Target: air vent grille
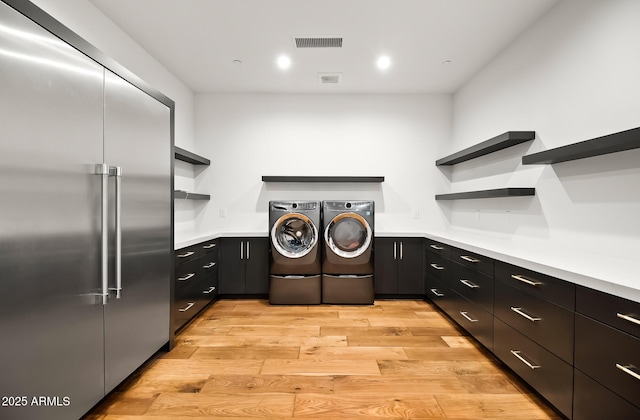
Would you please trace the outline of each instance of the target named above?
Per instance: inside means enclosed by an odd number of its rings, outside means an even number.
[[[295,37],[295,43],[297,48],[342,48],[343,37],[322,37],[324,38],[316,37]]]
[[[318,80],[320,84],[337,84],[341,83],[342,75],[342,73],[318,73]]]

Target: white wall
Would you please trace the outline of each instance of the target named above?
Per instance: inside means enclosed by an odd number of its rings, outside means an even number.
[[[640,2],[635,0],[566,0],[561,2],[537,24],[504,51],[454,96],[453,140],[447,154],[510,130],[535,130],[538,136],[533,142],[442,170],[442,176],[451,181],[449,189],[458,191],[513,186],[536,187],[536,197],[458,201],[440,204],[440,210],[452,230],[463,231],[481,237],[506,239],[512,242],[554,246],[584,252],[584,259],[612,256],[635,260],[640,244],[640,149],[577,161],[545,166],[521,166],[520,157],[524,154],[556,147],[640,126]]]
[[[190,89],[175,77],[116,25],[105,16],[87,0],[62,1],[58,0],[30,0],[35,4],[104,53],[135,74],[151,86],[173,100],[175,104],[175,141],[176,145],[192,150],[194,146],[193,122],[194,108],[194,96]]]
[[[438,174],[432,162],[443,152],[442,143],[450,139],[451,99],[450,95],[297,95],[203,94],[196,96],[196,146],[200,152],[211,159],[212,165],[196,177],[196,191],[211,193],[212,199],[208,204],[196,204],[193,209],[197,219],[195,228],[201,232],[266,232],[268,228],[268,201],[280,199],[370,199],[376,202],[375,231],[422,232],[426,229],[443,229],[443,218],[433,200]],[[358,184],[262,183],[261,175],[361,175],[386,176],[382,184]]]

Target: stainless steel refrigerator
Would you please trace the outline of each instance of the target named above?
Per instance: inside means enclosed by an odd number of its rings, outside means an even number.
[[[71,419],[80,417],[169,340],[172,236],[172,103],[158,100],[68,44],[5,3],[18,4],[39,20],[53,21],[27,1],[0,1],[0,335],[0,419]]]

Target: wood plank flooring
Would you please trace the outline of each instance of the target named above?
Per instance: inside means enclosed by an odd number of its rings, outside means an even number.
[[[177,345],[171,352],[159,354],[122,384],[87,416],[86,420],[115,420],[191,418],[350,419],[356,418],[495,419],[555,419],[560,417],[519,382],[513,374],[504,371],[491,355],[466,336],[426,302],[410,300],[380,300],[369,306],[271,306],[265,300],[221,300],[209,307],[177,337]]]

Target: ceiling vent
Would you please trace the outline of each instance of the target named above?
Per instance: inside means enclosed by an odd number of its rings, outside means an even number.
[[[296,48],[342,48],[343,37],[295,37],[294,40]]]
[[[335,85],[336,84],[340,84],[342,79],[342,73],[318,73],[318,80],[320,84],[325,84],[329,85],[331,84]]]

